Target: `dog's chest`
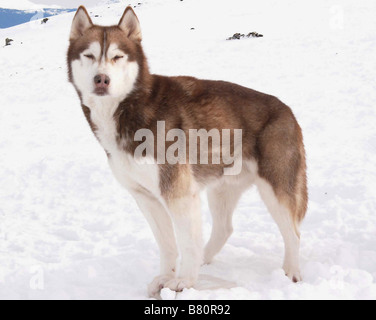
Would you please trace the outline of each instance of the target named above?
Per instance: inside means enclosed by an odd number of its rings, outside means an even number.
[[[119,104],[116,102],[110,102],[105,99],[101,99],[104,101],[91,101],[89,106],[90,110],[90,117],[95,129],[95,133],[101,145],[109,155],[109,164],[116,179],[126,188],[132,188],[140,185],[156,195],[159,195],[159,171],[156,164],[146,164],[136,160],[131,153],[126,152],[123,143],[125,142],[118,141],[119,135],[117,129],[117,124],[114,118],[114,114],[117,109]]]
[[[117,142],[117,126],[114,118],[114,114],[118,107],[118,103],[105,98],[99,99],[91,99],[88,104],[90,111],[90,115],[91,121],[94,125],[95,130],[95,134],[103,148],[109,153],[111,154],[118,149]]]

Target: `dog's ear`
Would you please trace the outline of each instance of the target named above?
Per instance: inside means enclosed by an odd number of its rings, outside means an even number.
[[[139,21],[135,13],[132,8],[128,6],[125,11],[118,25],[121,30],[126,33],[129,38],[133,40],[140,41],[142,41],[142,35]]]
[[[91,19],[85,7],[84,6],[80,6],[77,11],[73,20],[72,25],[70,36],[70,41],[75,40],[82,36],[84,33],[86,31],[93,26],[92,20]]]

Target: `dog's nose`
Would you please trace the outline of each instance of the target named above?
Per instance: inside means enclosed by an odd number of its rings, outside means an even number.
[[[110,82],[110,78],[107,75],[103,74],[98,74],[100,75],[96,75],[94,78],[95,87],[97,88],[101,88],[105,89],[109,87]]]

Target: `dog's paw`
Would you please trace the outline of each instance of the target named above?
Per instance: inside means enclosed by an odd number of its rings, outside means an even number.
[[[192,288],[195,284],[195,281],[190,279],[177,278],[171,280],[166,283],[165,282],[164,288],[168,288],[173,291],[178,292],[180,292],[186,289]]]
[[[159,300],[160,296],[159,296],[161,289],[163,289],[164,288],[166,283],[167,283],[173,279],[173,276],[165,275],[161,275],[159,276],[158,276],[150,283],[148,287],[148,291],[149,297],[154,298],[158,298]]]
[[[299,282],[303,280],[301,275],[299,269],[288,268],[284,268],[285,274],[291,281],[295,283]]]

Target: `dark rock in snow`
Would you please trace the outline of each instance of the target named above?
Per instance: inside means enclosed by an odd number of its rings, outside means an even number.
[[[247,38],[254,37],[263,37],[263,35],[256,32],[251,32],[247,34],[247,36],[244,34],[239,33],[235,33],[232,37],[227,38],[227,40],[240,40],[242,38],[249,37]]]
[[[7,46],[11,45],[11,41],[12,42],[15,40],[8,38],[6,38],[5,41],[5,46]]]
[[[263,37],[263,35],[256,32],[252,32],[248,34],[247,37]]]

